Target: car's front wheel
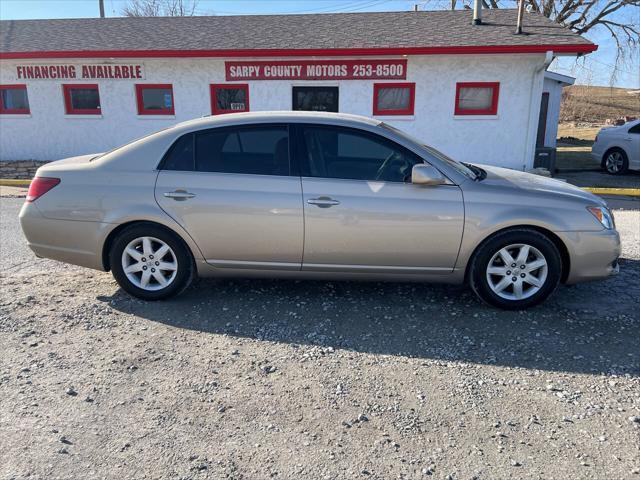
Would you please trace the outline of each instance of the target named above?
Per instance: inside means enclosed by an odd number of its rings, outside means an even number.
[[[618,148],[615,148],[610,150],[605,154],[603,162],[603,166],[607,173],[613,175],[617,175],[624,174],[628,169],[628,159],[624,151]]]
[[[562,271],[562,262],[558,249],[550,239],[538,231],[529,229],[514,229],[498,233],[483,243],[473,257],[469,274],[469,282],[474,292],[488,304],[501,308],[511,310],[524,309],[538,304],[545,300],[558,286]]]
[[[113,275],[120,286],[131,295],[146,300],[161,300],[178,294],[188,287],[191,282],[194,268],[191,256],[181,240],[175,235],[156,225],[150,224],[137,224],[123,230],[114,241],[110,253],[110,264]]]

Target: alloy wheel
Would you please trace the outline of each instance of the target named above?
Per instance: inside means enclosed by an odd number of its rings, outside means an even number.
[[[546,280],[548,272],[547,260],[541,252],[533,246],[525,244],[513,244],[502,248],[494,254],[488,264],[486,271],[486,278],[489,286],[494,293],[502,298],[509,300],[522,300],[530,297],[542,288]]]
[[[605,164],[606,170],[610,173],[619,173],[623,168],[624,163],[624,159],[622,153],[616,151],[609,154],[606,159]]]
[[[149,291],[156,291],[168,287],[175,279],[178,269],[178,263],[176,255],[169,245],[160,239],[153,237],[144,236],[132,240],[123,250],[121,259],[123,271],[130,282],[137,287]]]

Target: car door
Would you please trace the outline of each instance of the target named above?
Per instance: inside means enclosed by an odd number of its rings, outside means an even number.
[[[462,237],[464,214],[462,192],[457,185],[422,186],[410,184],[411,168],[424,160],[405,148],[379,135],[358,129],[335,126],[313,125],[302,125],[297,128],[297,140],[300,150],[297,154],[301,167],[304,205],[305,241],[302,270],[397,273],[450,273],[454,268]]]
[[[155,188],[155,197],[161,208],[177,221],[191,235],[203,254],[207,262],[218,267],[299,270],[301,266],[303,241],[303,217],[300,176],[290,176],[289,130],[287,125],[260,124],[256,125],[215,128],[186,134],[177,140],[163,159]]]

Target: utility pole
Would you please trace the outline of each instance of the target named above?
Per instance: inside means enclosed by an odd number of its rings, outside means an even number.
[[[104,1],[105,0],[99,0],[99,4],[100,18],[105,18]]]

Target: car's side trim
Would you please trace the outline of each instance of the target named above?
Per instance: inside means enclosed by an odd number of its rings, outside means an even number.
[[[267,262],[253,261],[229,260],[207,259],[206,262],[211,265],[216,267],[223,268],[250,269],[287,270],[294,270],[299,271],[302,265],[298,262]]]
[[[420,266],[416,267],[408,266],[378,265],[361,265],[339,264],[327,264],[303,263],[302,271],[335,272],[339,272],[356,273],[360,272],[365,273],[369,272],[376,273],[401,274],[447,274],[452,272],[453,268],[443,267],[426,267]]]

